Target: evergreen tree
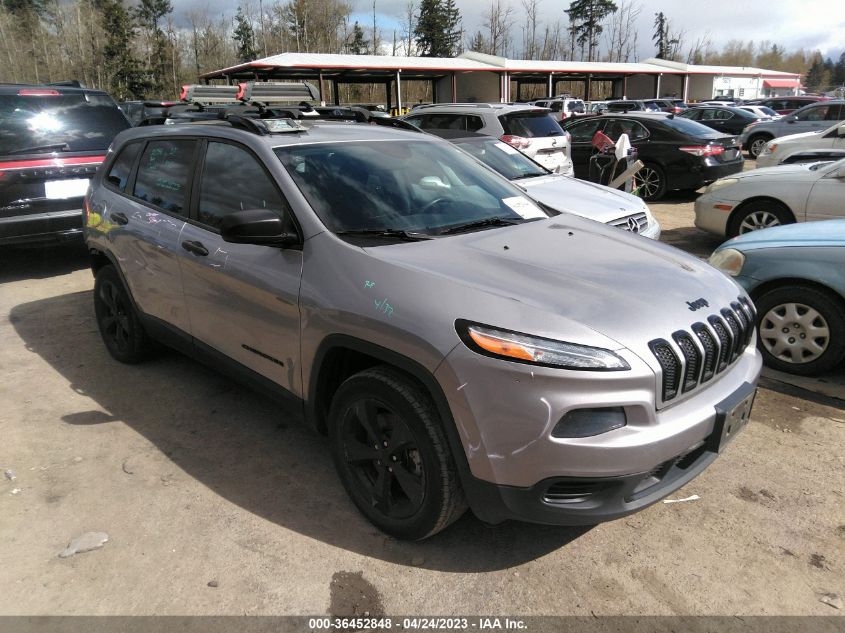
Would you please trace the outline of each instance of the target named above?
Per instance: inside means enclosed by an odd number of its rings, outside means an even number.
[[[244,14],[242,9],[239,5],[235,18],[235,28],[233,32],[233,40],[235,41],[238,60],[242,62],[254,61],[258,56],[255,43],[255,36],[253,28],[251,24]]]
[[[613,0],[573,0],[565,11],[570,18],[578,44],[587,49],[587,61],[594,61],[598,50],[599,38],[603,30],[602,24],[607,17],[619,9]]]
[[[655,31],[652,38],[656,45],[657,49],[656,57],[660,59],[664,59],[668,57],[668,44],[667,21],[663,12],[659,12],[655,14],[655,22],[654,20]]]
[[[806,74],[805,81],[805,87],[811,92],[823,91],[828,89],[831,81],[831,74],[818,50],[813,56],[811,65]]]
[[[420,55],[428,57],[450,57],[455,56],[460,48],[462,34],[460,13],[453,0],[421,0],[419,14],[414,32],[415,40]]]
[[[356,55],[363,55],[369,53],[369,46],[370,42],[365,38],[363,29],[357,21],[353,24],[353,30],[350,42],[348,48],[350,53]]]
[[[165,94],[170,69],[168,63],[171,58],[170,42],[158,24],[160,20],[172,12],[172,6],[169,0],[140,0],[139,4],[135,9],[135,17],[142,29],[146,32],[147,40],[147,79],[151,92],[157,95]]]
[[[2,0],[2,4],[0,4],[4,9],[18,16],[29,14],[33,14],[42,15],[45,10],[45,0]]]
[[[143,98],[151,87],[132,52],[132,46],[135,35],[130,13],[124,5],[122,0],[97,0],[93,5],[100,13],[105,38],[102,51],[104,65],[108,78],[108,90],[112,95],[121,100]]]
[[[838,86],[845,86],[845,51],[840,56],[834,68],[834,72],[833,79],[834,83]]]

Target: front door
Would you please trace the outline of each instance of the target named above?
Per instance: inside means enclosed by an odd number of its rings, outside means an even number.
[[[806,209],[806,221],[825,220],[845,218],[845,207],[842,206],[845,199],[845,178],[839,178],[836,174],[838,169],[831,170],[827,168],[828,173],[817,180],[813,186],[808,197]]]
[[[191,223],[186,224],[180,239],[184,254],[181,260],[183,286],[194,338],[296,394],[301,395],[299,364],[299,332],[300,324],[298,300],[303,257],[301,250],[255,245],[226,243],[220,236],[219,227],[224,216],[237,211],[260,208],[273,210],[287,220],[294,231],[292,212],[272,178],[255,155],[240,144],[214,140],[207,143]]]

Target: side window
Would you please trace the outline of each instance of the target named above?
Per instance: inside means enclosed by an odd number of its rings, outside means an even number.
[[[727,120],[731,119],[734,115],[732,112],[723,109],[718,109],[714,117],[717,120]]]
[[[106,178],[107,183],[121,191],[124,191],[131,172],[142,146],[141,142],[135,142],[124,146],[113,163]]]
[[[598,117],[581,123],[579,123],[567,128],[572,136],[572,142],[591,142],[594,135],[600,129],[604,122],[604,121]]]
[[[700,121],[710,121],[716,118],[715,114],[717,110],[711,109],[707,109],[701,112]]]
[[[175,214],[184,215],[187,187],[195,156],[195,142],[188,140],[163,140],[149,142],[141,157],[134,189],[134,196],[144,201]]]
[[[702,114],[702,110],[698,108],[691,108],[688,113],[684,113],[684,118],[687,118],[691,120],[697,121],[701,119]]]
[[[423,117],[423,116],[419,115],[421,116],[415,116],[404,119],[406,122],[410,123],[415,126],[420,127],[422,127]]]
[[[841,105],[830,105],[826,116],[826,120],[831,121],[839,121],[845,119],[845,106]]]
[[[803,121],[820,121],[825,120],[830,106],[824,106],[817,106],[809,108],[805,110],[796,116],[796,120]]]
[[[477,131],[481,129],[484,125],[483,121],[481,117],[473,116],[466,116],[466,129],[469,131]]]
[[[438,113],[438,114],[427,115],[424,127],[430,129],[448,129],[461,130],[465,129],[464,116],[459,114]]]
[[[273,181],[256,158],[243,148],[231,144],[209,141],[202,171],[197,221],[218,229],[223,217],[237,211],[262,208],[271,210],[285,218],[289,218],[289,207],[283,199]]]

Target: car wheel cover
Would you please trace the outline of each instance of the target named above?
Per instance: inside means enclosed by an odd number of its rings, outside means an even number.
[[[750,148],[750,153],[755,157],[759,156],[765,147],[769,140],[761,138],[758,138],[753,141]]]
[[[744,234],[753,231],[777,226],[781,224],[780,219],[773,213],[769,211],[761,210],[752,212],[745,216],[740,225],[739,233]]]
[[[128,350],[131,344],[132,332],[132,326],[125,300],[115,284],[111,281],[106,280],[100,285],[98,296],[103,308],[100,319],[100,325],[103,335],[121,352]]]
[[[361,398],[348,407],[341,422],[341,438],[344,463],[355,491],[361,500],[386,517],[393,519],[406,519],[417,513],[422,506],[425,498],[426,475],[414,435],[404,419],[383,402],[372,398]]]
[[[635,175],[636,185],[639,190],[641,197],[646,198],[653,196],[660,190],[661,183],[660,176],[655,170],[648,167],[644,167]]]
[[[760,339],[767,352],[776,359],[791,364],[804,364],[815,361],[823,355],[830,345],[830,330],[827,322],[817,310],[805,304],[797,303],[784,303],[772,307],[761,319],[759,330]]]

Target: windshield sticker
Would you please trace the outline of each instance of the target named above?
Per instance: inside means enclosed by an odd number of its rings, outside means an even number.
[[[511,155],[519,154],[518,150],[505,143],[501,142],[497,142],[494,146],[504,152]]]
[[[525,219],[546,218],[547,216],[540,208],[527,199],[520,196],[511,197],[503,199],[502,202],[523,218]]]

